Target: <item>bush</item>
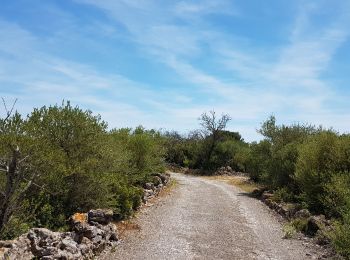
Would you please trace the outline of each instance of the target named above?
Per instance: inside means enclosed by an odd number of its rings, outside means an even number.
[[[28,231],[31,227],[31,225],[30,225],[24,221],[23,220],[22,218],[17,216],[12,216],[9,221],[5,226],[0,234],[0,239],[5,240],[14,239],[12,238],[17,237]]]
[[[325,190],[325,184],[330,182],[332,178],[338,171],[340,163],[340,156],[337,136],[334,132],[328,131],[324,131],[311,137],[303,144],[299,148],[299,156],[296,167],[295,177],[298,184],[299,185],[304,196],[303,197],[309,208],[315,212],[322,213],[324,212],[323,197]]]
[[[296,228],[292,225],[292,224],[288,223],[284,225],[283,228],[284,235],[283,238],[288,239],[293,238],[294,236],[297,232]]]
[[[296,218],[297,219],[293,219],[290,223],[296,230],[297,232],[306,231],[308,222],[308,219]]]
[[[334,174],[331,178],[329,182],[324,185],[324,190],[325,192],[323,198],[323,203],[325,211],[328,216],[333,217],[339,218],[343,212],[350,208],[350,172],[345,172],[347,173],[342,173]]]
[[[343,220],[335,223],[334,228],[334,230],[329,234],[331,239],[332,243],[337,251],[339,253],[348,259],[350,259],[350,210],[346,211],[348,212],[343,213],[343,217],[342,215]]]
[[[27,118],[23,119],[16,113],[6,121],[0,119],[0,158],[5,160],[11,156],[11,152],[8,147],[20,147],[21,157],[28,158],[28,162],[21,170],[21,179],[18,183],[18,191],[24,190],[31,176],[35,177],[24,194],[20,196],[15,192],[13,196],[16,200],[16,211],[11,213],[10,221],[2,229],[1,237],[8,238],[15,236],[31,227],[47,227],[54,230],[65,229],[68,218],[75,212],[85,212],[93,208],[112,207],[115,211],[117,219],[129,217],[140,204],[143,193],[141,186],[152,178],[151,173],[164,171],[164,157],[163,140],[157,131],[149,130],[139,127],[134,130],[126,129],[107,131],[107,124],[98,116],[93,115],[91,111],[85,111],[66,102],[58,105],[35,109]],[[0,188],[5,189],[7,180],[1,174],[0,183]],[[0,195],[0,207],[3,199]]]
[[[109,183],[108,185],[110,190],[109,194],[111,195],[109,204],[108,206],[113,209],[115,216],[116,220],[124,219],[130,217],[137,208],[141,205],[141,201],[143,194],[143,189],[139,187],[134,186],[130,184],[130,180],[125,176],[120,176],[113,174],[113,176],[108,177],[105,181]]]
[[[250,152],[247,164],[247,170],[251,179],[258,182],[265,181],[269,167],[270,162],[271,158],[271,146],[270,142],[264,140],[258,143],[254,143],[250,144]]]
[[[273,196],[273,200],[279,203],[282,202],[293,202],[295,200],[295,196],[285,187],[281,188],[278,188],[278,189],[274,191]]]

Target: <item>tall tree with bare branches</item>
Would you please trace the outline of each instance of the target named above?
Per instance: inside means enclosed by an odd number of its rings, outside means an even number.
[[[223,114],[218,118],[215,111],[209,111],[209,113],[203,113],[199,119],[202,130],[203,135],[207,141],[204,151],[203,163],[203,167],[205,170],[210,169],[210,161],[214,150],[219,140],[220,136],[220,131],[223,131],[226,127],[227,123],[232,119],[228,114]]]
[[[17,112],[13,113],[14,106],[17,100],[14,101],[10,109],[8,108],[4,99],[2,98],[5,113],[4,117],[0,119],[0,126],[1,144],[6,152],[5,152],[0,155],[4,158],[0,158],[0,171],[3,173],[1,177],[2,180],[0,194],[0,232],[8,222],[26,193],[32,184],[34,176],[27,176],[26,172],[28,168],[26,165],[27,156],[22,156],[19,146],[17,142],[23,123],[21,117]]]

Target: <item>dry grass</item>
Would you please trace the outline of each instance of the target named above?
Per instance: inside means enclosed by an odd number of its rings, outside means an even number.
[[[256,183],[252,182],[248,177],[240,176],[232,176],[221,175],[217,176],[214,176],[204,177],[208,179],[221,181],[225,182],[229,184],[237,187],[248,193],[250,193],[255,189],[260,188],[260,186]]]
[[[128,231],[134,230],[136,231],[140,230],[140,226],[132,221],[133,220],[127,220],[118,222],[114,223],[116,224],[118,232],[119,237],[124,237],[125,234],[124,233]]]
[[[163,197],[169,194],[177,185],[178,184],[176,180],[172,178],[170,178],[170,180],[168,184],[160,191],[158,195],[153,198],[151,198],[148,202],[148,204],[156,202],[159,198]]]

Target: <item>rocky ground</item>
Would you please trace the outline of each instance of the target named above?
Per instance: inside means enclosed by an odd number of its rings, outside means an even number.
[[[260,201],[250,197],[239,189],[223,182],[197,177],[188,176],[175,173],[171,175],[178,181],[178,187],[169,195],[160,199],[153,207],[145,207],[132,224],[138,228],[128,231],[126,235],[115,249],[99,257],[103,259],[297,259],[325,259],[327,251],[305,239],[283,239],[281,217],[267,207]]]

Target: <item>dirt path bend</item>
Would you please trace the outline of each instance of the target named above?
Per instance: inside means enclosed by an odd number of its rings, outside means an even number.
[[[275,214],[268,209],[258,200],[248,197],[237,188],[222,182],[196,177],[187,176],[175,173],[171,176],[178,181],[177,188],[169,196],[162,198],[154,206],[147,208],[141,212],[135,221],[140,226],[140,230],[131,231],[114,251],[104,256],[103,259],[203,259],[274,259],[278,260],[287,259],[316,259],[318,253],[314,247],[299,240],[289,240],[283,239],[282,227]]]

